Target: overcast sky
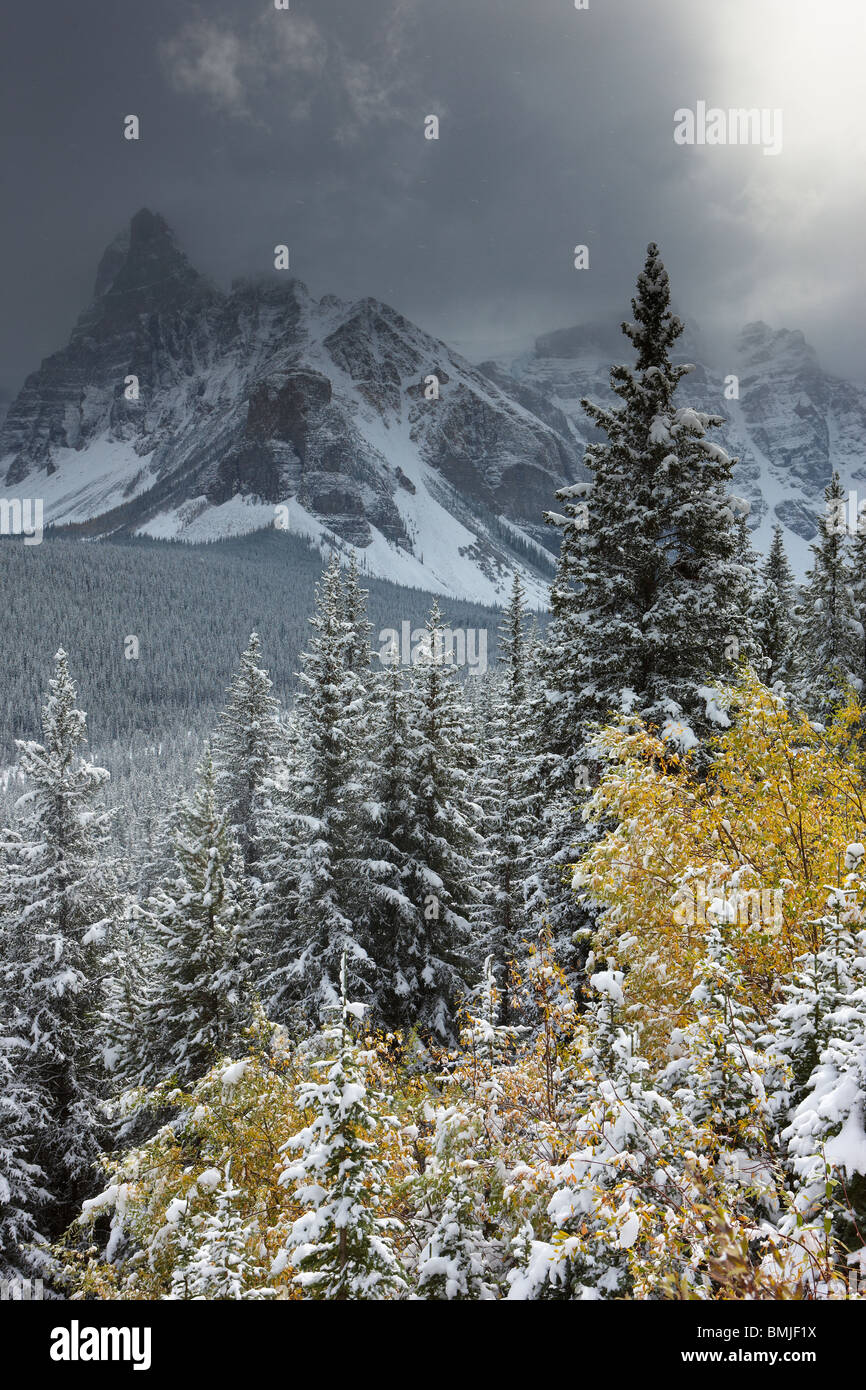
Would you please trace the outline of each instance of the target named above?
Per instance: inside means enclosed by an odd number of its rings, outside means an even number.
[[[97,261],[106,243],[140,205],[164,214],[196,266],[225,286],[234,275],[271,269],[275,243],[289,244],[293,269],[315,295],[377,296],[474,357],[518,351],[540,332],[592,319],[623,317],[648,239],[659,240],[681,312],[697,320],[715,343],[750,318],[804,330],[830,369],[866,378],[864,299],[866,3],[856,0],[596,0],[579,12],[571,0],[292,0],[288,13],[269,0],[4,0],[0,54],[0,198],[0,391],[13,392],[42,356],[64,345],[76,315],[90,299]],[[782,109],[783,148],[776,157],[755,146],[679,146],[674,141],[674,111],[698,103]],[[123,139],[123,117],[140,117],[140,141]],[[573,269],[573,247],[589,245],[590,269]],[[424,140],[424,120],[439,116],[439,141]]]

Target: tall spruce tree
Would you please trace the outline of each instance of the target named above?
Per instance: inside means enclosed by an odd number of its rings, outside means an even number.
[[[768,685],[780,681],[788,685],[796,675],[797,651],[797,631],[795,615],[796,589],[793,575],[785,553],[781,526],[777,524],[774,528],[770,549],[762,569],[753,611],[754,633],[762,653],[764,678]]]
[[[417,664],[413,667],[409,709],[413,738],[407,781],[412,807],[407,840],[408,855],[403,872],[404,892],[415,907],[410,938],[405,940],[400,965],[407,985],[407,1003],[421,1032],[445,1038],[454,1036],[455,1004],[470,975],[470,924],[467,917],[481,896],[474,881],[473,858],[480,848],[476,808],[469,798],[472,751],[469,745],[468,714],[456,681],[444,635],[445,629],[438,601],[434,600]]]
[[[235,1049],[248,1012],[246,942],[251,904],[237,844],[229,828],[228,813],[220,809],[216,793],[212,755],[208,749],[199,768],[197,787],[181,808],[175,842],[175,873],[148,905],[156,921],[156,970],[148,1029],[151,1054],[148,1080],[176,1074],[183,1085],[200,1078],[220,1055]]]
[[[294,906],[294,912],[277,924],[273,950],[273,967],[266,981],[270,1012],[279,1022],[301,1016],[314,1023],[339,997],[339,962],[346,953],[357,993],[368,1003],[374,991],[375,971],[354,920],[357,893],[356,872],[359,855],[359,757],[363,744],[366,698],[364,682],[348,656],[355,648],[358,628],[346,618],[345,598],[338,559],[333,556],[316,590],[316,610],[310,622],[314,635],[302,656],[295,711],[301,757],[288,798],[287,818],[296,849],[276,893],[276,901]]]
[[[684,719],[701,729],[705,707],[700,691],[709,679],[733,673],[733,660],[755,652],[749,619],[749,566],[743,559],[736,500],[729,495],[732,460],[705,436],[723,420],[675,402],[678,384],[693,368],[672,363],[671,352],[684,327],[670,309],[670,285],[656,245],[651,243],[632,304],[633,320],[621,326],[636,351],[635,367],[614,366],[609,377],[620,407],[603,407],[584,400],[581,405],[605,439],[586,448],[585,463],[593,478],[557,492],[563,510],[547,518],[561,528],[561,552],[551,595],[552,617],[544,652],[545,700],[539,712],[539,771],[548,786],[547,823],[532,902],[548,915],[560,946],[582,922],[562,884],[568,864],[574,857],[579,824],[574,812],[591,761],[586,725],[624,707],[638,711],[659,725]]]
[[[279,703],[271,694],[272,683],[261,665],[261,646],[258,634],[254,631],[241,658],[239,670],[232,678],[227,704],[221,714],[214,744],[214,756],[217,786],[247,868],[255,865],[261,856],[268,802],[268,787],[281,746]]]
[[[495,703],[487,744],[487,776],[491,791],[485,825],[489,866],[490,898],[487,949],[492,953],[499,975],[503,1022],[510,1023],[513,1010],[510,963],[521,957],[529,926],[524,887],[531,870],[540,809],[540,796],[534,763],[525,756],[532,743],[531,707],[532,677],[525,631],[524,591],[518,574],[514,576],[509,606],[499,632],[501,676],[495,687]]]
[[[561,563],[553,595],[556,692],[562,696],[557,714],[566,747],[574,739],[561,728],[577,713],[580,719],[602,719],[621,705],[623,690],[631,691],[639,711],[651,717],[667,716],[674,701],[690,719],[701,714],[700,685],[729,669],[730,636],[735,636],[741,653],[750,646],[748,568],[742,561],[736,502],[728,492],[733,461],[705,435],[724,421],[675,402],[678,384],[693,368],[672,363],[670,354],[684,327],[671,310],[669,279],[655,244],[650,244],[632,304],[633,321],[621,325],[638,355],[634,369],[618,365],[611,370],[611,386],[623,406],[609,409],[584,400],[581,405],[607,441],[588,446],[584,459],[593,476],[589,487],[566,488],[557,495],[565,504]]]
[[[0,885],[3,1051],[10,1070],[6,1101],[14,1110],[4,1131],[13,1152],[4,1161],[6,1172],[17,1171],[9,1198],[25,1230],[32,1217],[42,1235],[53,1238],[66,1226],[92,1184],[103,1132],[100,1099],[103,1077],[98,1020],[103,981],[102,949],[116,903],[110,869],[104,860],[110,814],[101,808],[100,797],[110,774],[84,759],[79,751],[86,740],[86,716],[78,707],[65,652],[59,651],[42,715],[43,743],[19,741],[19,766],[30,789],[21,800],[21,822],[4,847]]]
[[[157,924],[152,914],[145,905],[130,897],[124,903],[112,928],[106,955],[107,974],[99,1026],[103,1061],[111,1089],[116,1092],[141,1085],[150,1070],[152,1058],[149,1036],[149,1024],[160,977]],[[121,1133],[127,1133],[127,1116],[124,1112],[120,1125]]]
[[[373,627],[367,617],[368,591],[360,587],[357,559],[353,550],[348,568],[342,578],[343,586],[343,615],[347,628],[344,661],[347,670],[355,673],[365,685],[369,681],[371,660],[370,635]]]
[[[818,520],[819,536],[812,548],[814,560],[803,592],[803,674],[800,692],[805,706],[820,719],[828,717],[833,707],[843,699],[849,686],[858,680],[859,636],[851,587],[852,577],[848,562],[845,511],[846,495],[838,474],[834,473],[825,493],[825,510]]]
[[[364,746],[368,775],[360,815],[366,852],[363,900],[358,912],[358,924],[376,965],[375,1012],[379,1021],[389,1029],[410,1029],[415,1025],[417,1005],[417,942],[424,940],[423,906],[413,901],[411,828],[415,814],[415,797],[410,778],[414,746],[407,682],[398,658],[388,662],[374,683],[369,726]]]
[[[866,689],[866,517],[858,517],[856,532],[852,540],[850,556],[851,588],[855,619],[857,624],[855,631],[855,658],[854,673],[861,682],[861,689]]]

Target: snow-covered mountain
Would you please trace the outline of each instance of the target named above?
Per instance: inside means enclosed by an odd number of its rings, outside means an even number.
[[[790,560],[802,575],[810,563],[809,543],[817,533],[816,517],[823,505],[823,490],[836,468],[847,486],[866,499],[866,387],[827,374],[801,332],[784,329],[775,331],[761,321],[744,327],[724,364],[709,365],[712,357],[695,324],[688,324],[675,359],[696,364],[679,389],[682,401],[723,417],[725,424],[714,437],[736,459],[735,491],[750,501],[755,547],[766,552],[773,522],[782,522]],[[520,356],[481,364],[492,380],[504,386],[513,378],[567,416],[579,449],[597,436],[579,405],[583,396],[602,402],[615,399],[609,389],[609,365],[632,360],[628,345],[617,328],[588,325],[556,331],[536,340],[534,348]],[[725,399],[725,382],[736,375],[739,398]]]
[[[551,537],[541,518],[559,485],[580,475],[579,452],[566,416],[525,387],[498,383],[385,305],[371,299],[346,304],[329,295],[316,302],[300,281],[281,276],[235,282],[224,295],[193,269],[162,218],[143,209],[106,251],[99,265],[93,303],[79,318],[66,348],[48,358],[26,381],[0,430],[0,477],[5,496],[42,497],[46,523],[72,525],[90,536],[130,532],[200,541],[274,525],[359,552],[368,572],[410,585],[490,603],[505,597],[514,565],[521,565],[533,599],[542,602],[552,566]]]
[[[532,601],[544,602],[556,537],[542,522],[557,487],[584,475],[580,459],[594,433],[580,407],[580,398],[609,399],[608,368],[630,355],[617,327],[585,325],[547,334],[521,356],[474,365],[387,306],[370,298],[347,304],[328,294],[317,302],[300,281],[281,275],[238,281],[223,294],[192,267],[162,217],[142,209],[105,251],[98,268],[93,301],[76,323],[68,344],[30,376],[0,425],[0,485],[6,497],[42,497],[46,523],[94,536],[130,532],[202,542],[274,525],[359,555],[368,573],[404,584],[483,602],[503,600],[515,565],[522,569]],[[782,521],[792,562],[804,572],[826,481],[836,467],[848,486],[866,492],[866,388],[826,374],[801,333],[756,323],[746,326],[724,366],[715,363],[693,324],[683,337],[680,358],[698,364],[681,388],[683,401],[726,418],[719,439],[737,459],[735,490],[749,499],[758,548],[766,549],[773,520]],[[726,400],[725,377],[738,376],[739,397]]]

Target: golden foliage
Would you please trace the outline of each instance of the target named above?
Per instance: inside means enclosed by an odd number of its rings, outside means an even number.
[[[607,763],[601,783],[585,808],[586,819],[612,826],[576,867],[575,887],[604,906],[596,951],[627,972],[628,1009],[650,1029],[644,1045],[662,1047],[674,1028],[688,1021],[694,968],[704,949],[708,923],[727,916],[738,924],[732,935],[736,959],[752,1005],[762,1017],[797,955],[815,945],[815,922],[825,906],[829,886],[840,883],[845,845],[863,837],[866,824],[863,751],[857,738],[862,712],[853,694],[826,729],[810,723],[747,671],[737,686],[719,687],[718,702],[733,721],[711,744],[712,760],[703,777],[641,722],[624,718],[601,732],[598,743]]]

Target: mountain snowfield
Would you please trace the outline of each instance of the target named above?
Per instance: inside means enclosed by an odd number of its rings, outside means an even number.
[[[225,295],[194,270],[161,217],[142,209],[101,257],[93,302],[78,320],[68,345],[28,378],[0,429],[0,475],[4,497],[43,498],[45,522],[83,536],[140,535],[199,543],[275,526],[309,538],[324,551],[356,552],[365,572],[408,586],[485,603],[503,602],[515,567],[520,570],[533,606],[545,604],[556,539],[542,521],[558,487],[584,477],[581,454],[594,435],[580,407],[581,396],[609,399],[608,371],[628,347],[615,329],[584,326],[552,332],[518,357],[474,365],[379,301],[344,302],[329,294],[316,301],[300,281],[279,276],[235,282]],[[773,521],[781,520],[792,564],[804,572],[824,488],[834,467],[852,489],[866,477],[866,388],[826,375],[801,333],[748,324],[725,367],[703,365],[706,355],[693,331],[686,334],[680,359],[697,363],[681,388],[681,401],[726,418],[717,440],[738,458],[734,489],[750,501],[758,548],[766,549]],[[739,378],[739,400],[725,400],[723,382],[731,372]]]

